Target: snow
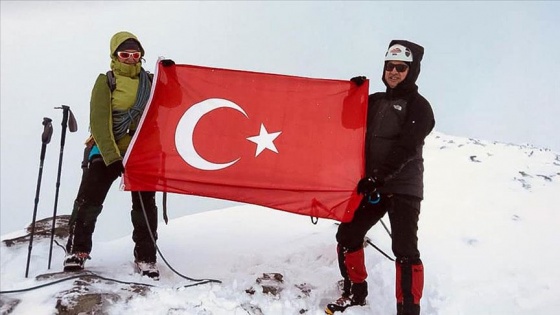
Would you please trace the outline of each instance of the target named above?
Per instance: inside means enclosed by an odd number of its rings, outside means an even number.
[[[419,244],[425,268],[425,285],[422,303],[422,314],[478,315],[555,314],[560,307],[560,269],[555,266],[560,259],[559,238],[560,156],[557,152],[524,145],[507,144],[456,137],[434,132],[428,137],[425,148],[425,193],[419,225]],[[188,277],[202,279],[216,279],[222,282],[183,287],[193,283],[178,276],[158,257],[161,274],[160,282],[146,279],[133,272],[132,257],[133,244],[130,235],[108,241],[96,241],[86,268],[105,277],[154,285],[143,295],[138,294],[128,301],[116,301],[110,307],[109,314],[250,314],[246,309],[260,309],[263,314],[309,314],[322,314],[325,304],[338,296],[337,282],[340,278],[336,258],[336,222],[322,219],[315,225],[306,217],[253,205],[243,205],[189,215],[171,220],[167,226],[160,221],[158,245],[165,258],[175,270]],[[17,290],[44,284],[54,280],[35,280],[36,275],[61,270],[64,253],[58,246],[53,249],[53,267],[47,271],[49,239],[41,239],[34,242],[28,279],[24,277],[28,246],[1,247],[1,291]],[[368,305],[349,309],[343,314],[395,314],[394,289],[394,264],[369,245],[365,250],[369,288]],[[71,288],[73,281],[64,282],[26,292],[2,294],[2,298],[22,299],[11,314],[54,314],[57,293]],[[280,272],[284,277],[283,289],[278,296],[263,293],[255,281],[262,273]],[[368,234],[374,244],[390,254],[390,237],[379,223]],[[120,290],[115,284],[95,283],[96,288],[119,294]],[[312,289],[307,297],[297,286],[303,283]],[[2,240],[24,235],[22,231],[2,236]],[[255,289],[253,296],[245,292],[249,288]],[[101,216],[111,216],[110,211],[104,211]]]

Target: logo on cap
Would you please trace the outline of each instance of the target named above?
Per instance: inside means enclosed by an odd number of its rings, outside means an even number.
[[[413,61],[412,54],[409,48],[399,44],[395,44],[389,48],[385,56],[385,61],[396,61],[411,62]]]

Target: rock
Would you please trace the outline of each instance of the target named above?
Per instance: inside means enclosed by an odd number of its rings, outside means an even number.
[[[78,295],[67,302],[63,299],[58,299],[57,301],[56,308],[58,312],[57,315],[86,314],[110,314],[106,311],[106,307],[120,300],[120,296],[113,293],[85,293],[87,294]]]
[[[50,239],[51,235],[53,217],[48,217],[35,222],[34,240],[45,238]],[[71,215],[61,215],[56,217],[55,229],[54,230],[54,235],[59,238],[68,238],[68,223]],[[27,234],[23,236],[11,239],[8,239],[3,241],[6,245],[8,247],[24,243],[25,244],[29,243],[30,238],[31,234],[32,226],[31,223],[26,229]]]
[[[20,302],[20,300],[18,299],[11,298],[4,296],[0,296],[0,314],[4,315],[6,314],[10,314],[16,307]]]
[[[257,284],[259,284],[262,288],[262,292],[266,294],[270,294],[276,296],[282,291],[283,287],[282,288],[283,280],[283,275],[279,273],[263,273],[263,276],[256,279]]]
[[[122,302],[126,303],[139,295],[144,296],[149,292],[149,287],[136,284],[123,284],[104,279],[100,279],[96,274],[85,271],[80,273],[66,273],[68,276],[79,275],[79,278],[75,280],[71,289],[60,292],[56,295],[56,309],[58,315],[82,314],[110,314],[109,307],[118,302]],[[110,285],[119,288],[118,293],[114,293],[117,289],[107,293],[106,285]]]
[[[259,306],[251,304],[252,303],[245,303],[241,304],[241,306],[248,314],[253,315],[262,315],[264,314],[260,308]]]

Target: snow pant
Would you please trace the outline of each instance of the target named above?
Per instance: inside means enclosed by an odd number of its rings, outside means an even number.
[[[81,180],[76,199],[74,201],[73,208],[69,222],[68,226],[69,228],[69,233],[72,233],[74,225],[76,220],[77,212],[79,206],[83,199],[84,195],[85,185],[84,185],[88,170],[89,166],[89,155],[91,151],[92,146],[86,146],[83,153],[83,158],[81,164],[82,172],[82,176]],[[68,245],[66,250],[69,251]]]
[[[394,195],[382,195],[379,203],[373,205],[364,197],[351,222],[340,224],[336,237],[338,244],[337,249],[340,272],[352,294],[364,294],[363,284],[358,289],[354,290],[356,284],[364,283],[368,275],[366,270],[364,256],[364,239],[368,231],[388,212],[392,237],[392,250],[396,258],[396,291],[397,315],[418,315],[420,311],[420,301],[423,289],[423,266],[418,248],[418,240],[417,236],[420,207],[420,199],[412,196],[392,194]],[[367,296],[367,288],[364,292]]]
[[[71,253],[80,252],[90,253],[92,248],[92,237],[97,219],[103,207],[103,203],[112,184],[118,178],[109,173],[107,167],[104,163],[101,157],[97,155],[93,157],[87,170],[84,174],[73,212],[71,216],[70,233],[66,246],[67,252]],[[132,238],[135,243],[134,254],[136,260],[148,262],[156,262],[156,249],[151,237],[144,215],[143,207],[145,209],[150,228],[153,234],[154,240],[157,240],[157,208],[155,204],[155,192],[142,192],[132,191],[132,204],[131,219],[133,224],[133,228]]]

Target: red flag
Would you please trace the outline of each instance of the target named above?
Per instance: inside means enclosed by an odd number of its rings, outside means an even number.
[[[164,66],[158,61],[152,96],[142,118],[140,125],[125,159],[124,190],[139,191],[161,191],[218,198],[255,204],[300,214],[346,222],[351,219],[360,199],[355,190],[357,182],[363,175],[363,158],[368,82],[359,87],[349,81],[317,79],[186,65]]]

